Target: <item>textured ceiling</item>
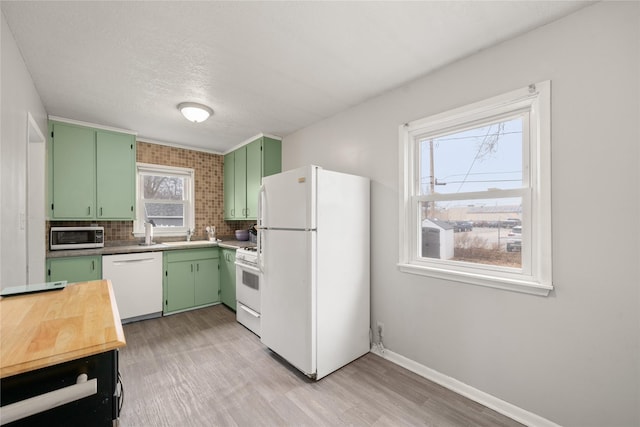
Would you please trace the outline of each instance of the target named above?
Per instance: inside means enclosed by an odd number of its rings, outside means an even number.
[[[133,130],[143,139],[223,152],[259,133],[284,136],[412,80],[446,64],[568,14],[588,4],[584,2],[520,1],[333,2],[208,2],[170,1],[116,2],[2,1],[1,7],[48,113],[56,116]],[[176,108],[178,102],[201,102],[215,109],[214,115],[202,124],[186,122]]]

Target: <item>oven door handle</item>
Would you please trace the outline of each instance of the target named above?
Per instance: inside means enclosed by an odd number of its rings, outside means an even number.
[[[97,394],[97,378],[87,380],[86,374],[79,374],[76,384],[10,404],[2,407],[2,425],[34,415],[83,398]]]
[[[252,316],[256,318],[260,318],[260,314],[253,310],[241,304],[239,305],[239,309],[243,310]]]
[[[256,267],[236,261],[235,264],[237,266],[241,268],[258,274],[260,273],[260,269]]]

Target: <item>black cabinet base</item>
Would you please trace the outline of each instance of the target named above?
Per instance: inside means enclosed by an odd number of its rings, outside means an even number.
[[[6,425],[11,427],[34,426],[111,426],[118,417],[118,398],[116,394],[118,379],[118,350],[112,350],[107,352],[5,378],[0,381],[0,405],[4,406],[76,384],[79,375],[86,374],[89,380],[97,378],[97,394],[83,398],[37,414],[18,420]]]

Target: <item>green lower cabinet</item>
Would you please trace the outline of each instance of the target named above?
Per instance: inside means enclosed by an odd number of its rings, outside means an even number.
[[[219,257],[214,259],[204,259],[198,260],[194,263],[195,275],[194,297],[196,306],[210,304],[220,301],[220,281],[219,276],[220,266]]]
[[[101,256],[78,256],[76,257],[50,258],[46,261],[47,281],[58,281],[65,280],[69,283],[97,280],[102,279],[102,271]]]
[[[224,248],[220,250],[222,255],[220,274],[221,298],[221,302],[236,311],[236,274],[235,261],[236,253],[235,249],[228,249]]]
[[[193,307],[195,305],[195,301],[193,265],[193,261],[182,261],[180,262],[170,262],[165,272],[167,279],[167,287],[165,295],[165,304],[164,311],[169,312],[181,310]]]
[[[163,258],[164,275],[163,280],[164,302],[164,313],[176,312],[216,303],[220,301],[220,261],[218,247],[201,249],[179,250],[165,251]]]

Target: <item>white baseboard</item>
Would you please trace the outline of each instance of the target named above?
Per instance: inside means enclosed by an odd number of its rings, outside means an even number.
[[[381,348],[375,343],[371,349],[371,353],[375,354],[423,377],[459,394],[485,406],[522,424],[532,427],[560,427],[558,424],[509,403],[457,380],[425,366],[394,352],[387,349]]]

